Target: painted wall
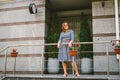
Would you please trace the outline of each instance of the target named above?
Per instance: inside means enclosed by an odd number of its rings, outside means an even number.
[[[92,18],[93,22],[93,40],[94,42],[103,41],[110,41],[114,39],[115,39],[115,19],[114,4],[114,0],[105,0],[105,4],[102,8],[101,0],[93,0],[92,3],[92,16],[93,20]],[[104,44],[94,44],[94,72],[97,74],[106,74],[107,68],[107,62],[106,49],[106,45]],[[118,74],[119,69],[118,66],[118,61],[116,57],[116,56],[113,51],[113,47],[112,44],[107,44],[109,47],[109,56],[110,54],[109,59],[110,57],[109,62],[109,69],[111,74]],[[118,0],[119,2],[120,4],[120,1]]]
[[[8,45],[25,44],[44,44],[45,32],[45,0],[21,0],[23,1],[18,1],[2,4],[0,6],[0,50],[8,46]],[[42,49],[44,49],[44,47],[42,46],[28,46],[30,47],[24,46],[20,46],[22,47],[16,47],[19,54],[17,58],[16,59],[16,72],[19,73],[39,73],[43,70],[41,66],[41,53],[44,53]],[[6,70],[9,72],[12,72],[14,68],[14,58],[11,58],[10,56],[11,48],[10,48],[8,49],[7,50],[7,66]],[[30,14],[29,11],[29,5],[30,3],[34,3],[37,5],[38,13],[34,14]],[[1,53],[0,54],[0,65],[2,65],[2,67],[0,67],[0,71],[3,71],[4,69],[4,57],[5,51]]]

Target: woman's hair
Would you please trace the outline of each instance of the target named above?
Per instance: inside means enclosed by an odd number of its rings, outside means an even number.
[[[64,26],[66,22],[68,26],[68,29],[70,29],[70,27],[68,23],[68,21],[67,23],[66,21],[62,23],[62,31],[65,32],[66,30],[65,28],[64,30]]]

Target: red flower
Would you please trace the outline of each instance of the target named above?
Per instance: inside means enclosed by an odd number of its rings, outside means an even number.
[[[17,49],[16,48],[12,48],[12,51],[15,52],[16,52]]]
[[[116,45],[114,44],[116,43],[112,43],[112,46]]]
[[[79,47],[79,44],[75,44],[76,47]]]
[[[119,42],[120,42],[120,40],[115,40]]]
[[[71,50],[77,50],[79,46],[79,44],[74,44],[70,47],[68,48]]]

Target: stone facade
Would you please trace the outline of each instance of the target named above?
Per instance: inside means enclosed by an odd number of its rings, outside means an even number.
[[[8,46],[9,45],[24,44],[28,45],[33,44],[39,45],[37,44],[44,44],[45,32],[45,1],[43,0],[23,0],[21,1],[14,1],[9,3],[1,4],[0,7],[0,50]],[[16,47],[18,52],[19,53],[17,58],[16,59],[16,71],[18,72],[25,73],[23,72],[28,73],[30,72],[35,73],[39,73],[43,70],[41,67],[41,53],[44,53],[44,46],[22,46],[20,47]],[[11,48],[13,47],[11,47],[7,49],[7,66],[6,71],[11,72],[14,70],[14,58],[11,58],[10,56]],[[29,5],[30,3],[34,3],[38,6],[37,7],[38,12],[35,14],[30,14],[29,9]],[[3,71],[4,69],[4,57],[5,51],[0,54],[0,65],[3,65],[3,67],[0,67],[0,71]]]
[[[114,39],[115,39],[115,13],[114,4],[114,0],[105,0],[104,3],[106,5],[102,6],[101,0],[93,0],[92,5],[92,14],[93,20],[92,18],[93,28],[93,42],[106,41],[110,41]],[[105,73],[106,75],[107,69],[107,64],[108,66],[107,62],[106,49],[106,45],[104,44],[94,44],[94,48],[93,46],[94,52],[94,73],[98,74],[103,73],[101,74]],[[109,47],[109,70],[111,74],[115,74],[119,72],[118,63],[118,61],[115,54],[114,54],[112,45],[111,44],[107,44]],[[120,1],[118,0],[119,2],[120,4]]]
[[[0,50],[8,46],[8,45],[25,44],[44,44],[47,31],[47,27],[49,27],[50,16],[50,12],[49,9],[45,8],[45,0],[22,0],[24,1],[12,2],[0,5]],[[105,5],[103,6],[102,7],[101,0],[92,0],[92,20],[93,42],[105,41],[109,41],[113,39],[115,39],[115,19],[114,4],[114,0],[103,0],[105,1]],[[16,47],[19,54],[17,58],[16,59],[16,72],[21,73],[39,73],[43,70],[41,66],[41,53],[43,53],[44,46],[28,46],[30,47],[24,46],[20,46],[22,47]],[[95,44],[93,45],[94,53],[93,63],[94,65],[93,67],[95,75],[96,74],[106,74],[107,70],[107,63],[106,48],[105,44]],[[9,72],[13,72],[14,68],[14,61],[15,59],[10,57],[11,47],[7,49],[7,50],[0,53],[0,65],[2,65],[2,67],[0,67],[0,71],[3,71],[4,69],[4,56],[5,52],[7,52],[7,65],[6,70]],[[109,47],[109,69],[111,74],[119,73],[118,72],[119,70],[118,65],[118,61],[116,58],[116,56],[113,51],[113,46],[112,48],[111,44],[107,44]],[[37,5],[38,13],[34,14],[30,14],[28,8],[30,3],[34,3],[33,2]],[[120,1],[118,0],[119,2],[120,4]]]

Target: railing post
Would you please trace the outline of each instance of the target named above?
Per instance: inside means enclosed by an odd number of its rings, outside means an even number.
[[[105,44],[106,46],[106,53],[107,59],[106,64],[107,72],[107,76],[109,76],[109,53],[108,48],[109,50],[107,43]]]
[[[14,59],[14,69],[13,73],[15,76],[16,64],[16,56]]]
[[[44,48],[42,48],[41,60],[41,76],[43,76],[43,69],[44,63],[43,65],[44,57],[44,52],[43,54]]]
[[[119,55],[119,76],[120,74],[120,53]]]
[[[6,71],[7,59],[7,51],[5,52],[4,63],[4,77],[6,75]]]
[[[72,64],[73,65],[72,68],[73,66],[72,71],[73,76],[75,74],[74,71],[75,63],[74,65]],[[75,62],[74,59],[75,57],[73,55],[72,60],[74,62]]]

